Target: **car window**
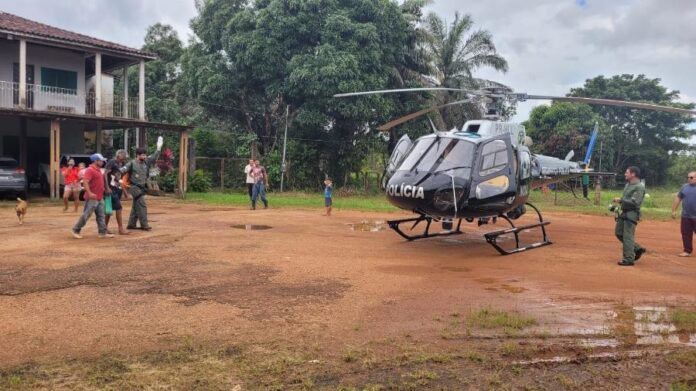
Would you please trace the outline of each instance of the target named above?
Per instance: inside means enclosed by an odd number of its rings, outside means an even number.
[[[12,159],[0,159],[0,167],[3,168],[14,168],[18,167],[18,163],[16,160]]]

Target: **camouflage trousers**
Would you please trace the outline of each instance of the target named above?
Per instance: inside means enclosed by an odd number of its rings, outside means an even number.
[[[134,185],[128,190],[133,200],[133,202],[127,226],[129,228],[135,228],[139,220],[140,222],[140,227],[144,228],[149,226],[148,221],[147,211],[147,207],[145,199],[145,191],[138,187]]]
[[[615,234],[619,241],[623,242],[623,260],[629,263],[634,263],[636,252],[643,250],[645,249],[635,241],[635,234],[637,223],[623,217],[619,217],[616,221]]]

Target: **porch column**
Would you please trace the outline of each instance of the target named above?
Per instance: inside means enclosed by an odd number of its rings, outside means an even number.
[[[26,79],[27,77],[26,72],[27,60],[26,58],[27,44],[25,39],[20,39],[19,44],[19,107],[23,109],[27,107],[26,96],[27,98],[27,88]]]
[[[102,151],[103,137],[102,125],[103,124],[99,123],[97,125],[95,139],[95,145],[96,153],[101,153]]]
[[[102,114],[102,60],[101,53],[96,53],[95,56],[95,115],[101,118]]]
[[[139,64],[139,87],[138,91],[139,93],[138,106],[138,119],[145,121],[145,63],[142,59]],[[144,129],[139,127],[136,131],[137,133],[136,140],[136,148],[146,146],[146,142],[144,139]]]
[[[124,66],[123,69],[123,110],[122,110],[124,118],[130,118],[129,108],[129,89],[128,70],[128,66]],[[125,128],[123,133],[124,141],[123,145],[123,149],[127,151],[129,150],[128,145],[129,129]]]
[[[188,166],[188,146],[189,148],[188,139],[188,132],[183,130],[180,134],[179,168],[178,178],[177,195],[180,198],[185,198],[187,190]]]
[[[123,84],[124,88],[123,93],[123,108],[122,112],[124,118],[129,118],[129,91],[128,70],[128,66],[123,66]]]
[[[145,62],[141,59],[139,66],[139,99],[138,103],[139,111],[139,120],[145,120]]]
[[[55,119],[51,121],[50,130],[50,171],[49,175],[50,199],[58,199],[60,195],[59,189],[60,179],[59,165],[60,155],[60,136],[61,130],[59,121]]]

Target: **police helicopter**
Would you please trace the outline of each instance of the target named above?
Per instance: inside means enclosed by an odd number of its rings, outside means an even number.
[[[378,130],[385,131],[410,120],[447,106],[473,103],[485,107],[484,119],[468,120],[461,129],[440,131],[430,122],[434,132],[412,141],[406,134],[398,141],[389,159],[382,184],[389,202],[399,208],[415,212],[415,217],[388,221],[388,226],[408,241],[434,237],[461,234],[462,220],[472,224],[475,220],[479,226],[502,219],[509,223],[510,228],[484,233],[485,239],[503,256],[551,244],[546,231],[549,221],[543,218],[540,210],[528,201],[531,190],[583,175],[607,175],[589,169],[586,164],[571,161],[571,154],[564,159],[532,153],[529,148],[532,144],[522,124],[500,121],[500,109],[504,103],[532,100],[548,100],[643,109],[695,116],[696,111],[644,103],[592,98],[533,95],[515,92],[507,86],[487,80],[477,80],[479,88],[475,90],[440,87],[430,87],[335,94],[334,98],[378,94],[430,91],[449,91],[461,93],[464,99],[414,112],[380,126]],[[541,241],[520,246],[520,232],[541,229]],[[527,213],[529,207],[536,215],[533,224],[516,225],[515,221]],[[497,241],[501,236],[514,237],[515,247],[510,249]],[[442,230],[433,233],[433,222],[442,224]],[[588,164],[593,143],[590,144],[585,160]],[[420,223],[424,224],[420,233],[413,232]],[[405,224],[410,225],[410,229],[403,229]]]

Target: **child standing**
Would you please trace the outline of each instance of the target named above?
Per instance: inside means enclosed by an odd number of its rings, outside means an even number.
[[[330,179],[326,179],[324,182],[325,187],[324,192],[325,203],[326,211],[326,216],[331,216],[332,204],[332,192],[333,188],[332,186],[332,182]]]

